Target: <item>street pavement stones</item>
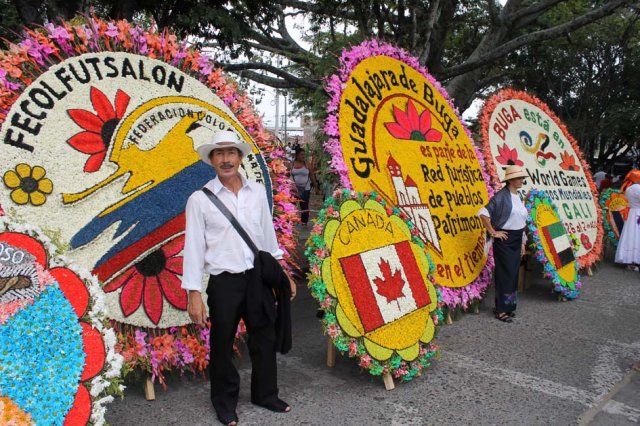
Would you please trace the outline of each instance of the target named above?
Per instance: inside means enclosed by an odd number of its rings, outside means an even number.
[[[241,383],[238,413],[241,425],[610,425],[634,425],[640,423],[640,372],[632,368],[640,359],[640,273],[625,270],[612,262],[613,252],[609,247],[604,261],[597,264],[591,277],[585,276],[582,294],[576,301],[559,302],[551,295],[551,283],[541,277],[539,264],[530,273],[531,287],[519,295],[517,316],[511,324],[499,322],[491,315],[493,292],[491,288],[477,314],[464,314],[451,325],[442,325],[436,340],[442,349],[441,355],[422,376],[407,383],[397,383],[394,390],[386,392],[381,379],[362,371],[352,359],[338,354],[334,368],[326,367],[327,339],[316,316],[317,305],[301,278],[297,297],[292,307],[294,347],[290,353],[278,358],[280,396],[294,407],[289,414],[276,414],[252,405],[250,401],[250,361],[245,347],[238,361]],[[124,399],[118,399],[107,406],[106,420],[111,425],[218,425],[209,398],[210,385],[206,380],[186,376],[169,376],[167,391],[156,385],[156,400],[146,402],[141,382],[128,383]],[[309,233],[309,228],[300,228],[301,244]]]

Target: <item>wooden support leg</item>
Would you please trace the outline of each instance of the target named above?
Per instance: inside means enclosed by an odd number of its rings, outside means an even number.
[[[479,308],[480,302],[479,302],[475,304],[473,311],[474,314],[478,314],[480,313],[480,309]]]
[[[155,400],[155,396],[154,385],[152,381],[150,376],[147,376],[147,377],[144,384],[144,391],[146,400],[149,401]]]
[[[521,262],[518,273],[518,278],[517,291],[520,292],[524,291],[524,285],[526,273],[526,269],[525,265]]]
[[[453,320],[452,318],[451,311],[450,308],[447,312],[447,314],[445,322],[448,325],[453,324]]]
[[[587,269],[587,275],[589,276],[593,276],[593,274],[591,266],[588,266]]]
[[[330,369],[331,368],[335,366],[335,357],[336,359],[335,347],[330,337],[327,340],[327,365]]]
[[[531,287],[531,283],[530,276],[529,272],[525,272],[524,285],[525,289],[527,289]]]
[[[390,373],[387,373],[383,375],[383,380],[385,387],[386,390],[389,391],[395,389],[395,385],[393,379],[393,378]]]

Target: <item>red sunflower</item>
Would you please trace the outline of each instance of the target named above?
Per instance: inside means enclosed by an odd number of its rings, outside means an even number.
[[[67,111],[72,120],[85,130],[68,139],[67,143],[80,152],[90,155],[85,164],[84,172],[94,172],[100,169],[105,157],[114,132],[127,109],[130,99],[129,95],[121,90],[117,90],[114,107],[104,93],[95,87],[91,87],[90,96],[93,108],[97,114],[86,110],[78,109],[71,109]]]
[[[570,171],[580,171],[580,166],[578,166],[576,162],[575,157],[568,153],[568,151],[566,151],[560,154],[562,162],[561,161],[560,166],[563,170]]]
[[[164,297],[173,306],[180,310],[187,310],[187,294],[181,287],[181,278],[183,267],[183,257],[178,255],[184,247],[184,234],[165,244],[145,257],[127,270],[112,282],[105,286],[103,290],[108,293],[122,288],[119,299],[121,308],[125,316],[129,316],[143,304],[146,314],[154,324],[158,324],[162,314]]]
[[[516,149],[510,149],[505,142],[502,147],[498,146],[498,151],[499,155],[495,158],[500,164],[507,165],[515,165],[522,166],[525,164],[520,160],[518,158],[518,154]]]
[[[431,113],[427,108],[419,115],[416,108],[411,100],[407,101],[407,110],[403,111],[395,106],[393,106],[393,114],[395,122],[383,123],[391,135],[399,139],[421,141],[439,142],[442,137],[442,133],[431,126]]]

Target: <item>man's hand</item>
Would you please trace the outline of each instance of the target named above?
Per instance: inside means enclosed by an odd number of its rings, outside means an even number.
[[[190,318],[192,322],[203,327],[206,327],[206,312],[205,308],[200,291],[194,290],[189,290],[188,295],[188,313]]]
[[[291,298],[289,299],[293,300],[296,296],[297,293],[297,289],[295,281],[287,271],[285,271],[285,275],[286,275],[289,281],[290,288],[291,294]]]

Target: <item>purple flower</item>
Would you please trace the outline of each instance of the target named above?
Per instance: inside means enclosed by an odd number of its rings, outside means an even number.
[[[119,31],[117,26],[112,22],[110,22],[107,27],[107,32],[106,30],[105,34],[112,38],[116,38],[119,34]]]

